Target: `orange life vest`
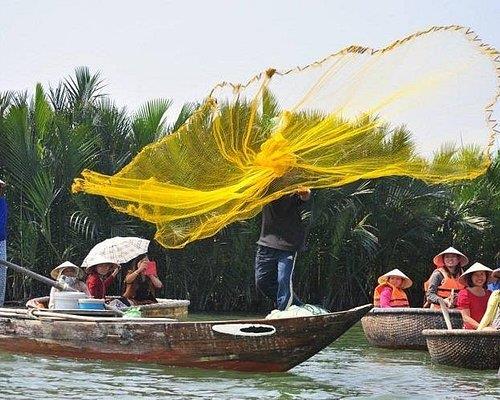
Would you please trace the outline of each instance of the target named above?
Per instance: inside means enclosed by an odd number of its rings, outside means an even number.
[[[442,298],[445,299],[450,297],[453,289],[455,294],[458,294],[459,291],[465,287],[459,281],[459,277],[453,278],[455,277],[450,276],[449,272],[444,268],[438,268],[444,278],[441,283],[437,290],[437,295]],[[426,294],[429,287],[430,281],[430,277],[424,284],[424,290]],[[432,303],[430,308],[440,309],[440,305]]]
[[[406,294],[403,290],[396,287],[387,282],[379,285],[375,288],[374,293],[374,300],[373,302],[375,307],[380,307],[380,299],[381,293],[384,287],[388,286],[392,288],[390,303],[390,307],[409,307],[408,299]]]

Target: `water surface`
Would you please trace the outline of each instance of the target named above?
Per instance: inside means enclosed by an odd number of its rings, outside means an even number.
[[[337,398],[366,399],[461,399],[465,398],[500,399],[500,380],[494,371],[477,371],[433,365],[427,352],[378,349],[368,346],[359,323],[336,342],[309,360],[285,373],[260,374],[167,367],[153,364],[142,364],[90,361],[0,353],[0,399],[18,400],[47,399],[166,399],[333,399]],[[197,320],[201,316],[192,316]]]

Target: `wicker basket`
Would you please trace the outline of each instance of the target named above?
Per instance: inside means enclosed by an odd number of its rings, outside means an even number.
[[[426,340],[431,358],[435,363],[473,369],[498,369],[500,366],[500,331],[480,331],[459,329],[457,330],[444,330],[427,329],[422,332]]]
[[[150,318],[168,317],[173,318],[181,318],[187,316],[188,312],[189,300],[163,299],[157,299],[158,303],[143,305],[139,306],[139,308],[143,317]]]
[[[441,311],[421,308],[375,308],[361,319],[365,335],[370,344],[379,347],[409,349],[418,349],[423,350],[427,349],[425,338],[422,334],[422,330],[427,329],[445,329],[446,325]],[[460,312],[456,310],[450,310],[450,319],[454,328],[461,328],[463,323]]]

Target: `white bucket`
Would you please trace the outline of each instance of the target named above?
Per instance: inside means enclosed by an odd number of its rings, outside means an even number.
[[[54,309],[79,309],[78,299],[88,298],[86,294],[82,292],[77,292],[59,291],[54,293]]]

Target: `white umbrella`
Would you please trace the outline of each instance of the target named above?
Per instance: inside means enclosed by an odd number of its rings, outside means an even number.
[[[142,254],[147,253],[150,241],[142,238],[134,237],[112,237],[114,238],[107,239],[95,245],[90,251],[82,263],[82,268],[86,269],[94,265],[105,263],[121,264],[129,261]]]

